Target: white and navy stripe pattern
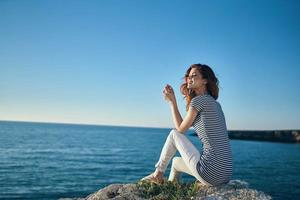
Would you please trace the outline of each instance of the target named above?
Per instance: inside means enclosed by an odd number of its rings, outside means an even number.
[[[200,95],[194,97],[191,101],[190,106],[196,108],[198,112],[196,118],[192,124],[195,130],[203,145],[203,151],[201,154],[200,160],[197,164],[197,170],[200,176],[206,181],[212,185],[217,185],[227,183],[230,179],[232,175],[232,154],[229,140],[227,130],[224,114],[220,105],[212,96],[208,94]]]

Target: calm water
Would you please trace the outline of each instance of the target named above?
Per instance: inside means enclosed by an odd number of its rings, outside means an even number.
[[[109,184],[134,182],[153,171],[154,165],[158,159],[163,144],[171,129],[121,127],[38,123],[6,122],[0,122],[0,199],[56,199],[66,197],[84,197]],[[300,196],[300,177],[299,173],[300,165],[300,144],[290,144],[252,141],[231,140],[234,160],[234,169],[232,179],[241,179],[248,182],[251,188],[264,191],[269,194],[275,199],[295,199]],[[196,136],[188,136],[192,141],[196,145],[201,149],[202,145]],[[196,180],[188,175],[184,175],[183,180],[188,182]],[[168,167],[166,175],[170,172]]]

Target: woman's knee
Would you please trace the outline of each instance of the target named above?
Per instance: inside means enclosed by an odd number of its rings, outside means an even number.
[[[176,129],[172,129],[169,134],[170,137],[174,137],[174,135],[178,134],[178,131]]]
[[[173,134],[176,130],[174,129],[172,129],[169,134]]]
[[[172,162],[174,165],[178,164],[182,158],[180,157],[173,157]]]
[[[174,129],[173,129],[169,132],[168,137],[173,139]]]
[[[183,157],[173,157],[172,162],[172,166],[175,170],[176,169],[180,166],[182,161],[183,161],[182,158]]]

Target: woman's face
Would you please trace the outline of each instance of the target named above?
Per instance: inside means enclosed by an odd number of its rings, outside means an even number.
[[[207,80],[202,78],[202,76],[198,70],[196,69],[198,68],[193,68],[190,70],[189,77],[187,79],[187,88],[190,89],[199,89],[207,86],[204,86],[207,84]]]

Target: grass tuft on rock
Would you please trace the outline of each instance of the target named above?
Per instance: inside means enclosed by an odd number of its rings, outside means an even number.
[[[174,182],[166,181],[162,184],[158,184],[152,183],[148,181],[140,181],[136,184],[141,197],[148,199],[156,200],[160,199],[161,200],[176,200],[180,199],[184,200],[193,199],[199,189],[199,187],[197,183],[179,183],[175,181]]]

